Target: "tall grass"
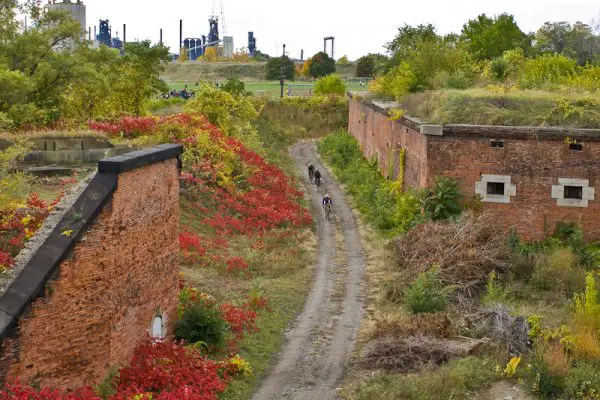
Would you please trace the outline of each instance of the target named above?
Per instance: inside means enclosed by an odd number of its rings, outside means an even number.
[[[404,107],[410,115],[416,116],[435,123],[444,124],[469,124],[522,126],[568,126],[582,128],[596,128],[600,126],[600,95],[592,94],[568,92],[560,93],[537,90],[529,90],[507,91],[499,87],[491,87],[486,89],[482,88],[465,90],[452,90],[432,91],[408,95],[403,100]]]
[[[319,151],[323,158],[331,165],[339,180],[346,186],[346,190],[353,196],[357,208],[374,227],[387,237],[396,236],[409,230],[420,210],[420,197],[418,193],[412,192],[398,193],[393,182],[388,180],[381,175],[375,161],[368,161],[364,158],[357,142],[350,134],[344,131],[339,131],[323,138],[318,145]]]

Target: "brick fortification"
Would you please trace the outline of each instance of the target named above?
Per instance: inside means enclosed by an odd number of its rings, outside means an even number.
[[[556,128],[455,125],[438,126],[425,124],[418,120],[405,117],[395,120],[388,119],[388,111],[397,104],[369,101],[355,97],[350,99],[349,131],[358,141],[366,158],[376,157],[383,174],[395,180],[399,172],[399,152],[405,148],[404,187],[420,188],[430,186],[438,175],[454,177],[460,181],[463,194],[468,198],[481,197],[484,208],[497,217],[497,221],[509,229],[514,227],[519,235],[526,240],[539,240],[552,233],[558,222],[577,223],[582,226],[586,240],[600,240],[600,199],[596,199],[595,190],[600,184],[600,130]]]
[[[10,329],[4,329],[0,370],[2,380],[17,378],[23,382],[68,389],[103,380],[111,366],[127,363],[140,340],[157,328],[156,320],[163,335],[169,332],[176,317],[178,293],[178,260],[179,186],[177,160],[172,156],[181,153],[179,149],[164,156],[164,151],[159,149],[151,152],[137,152],[115,158],[114,162],[97,174],[114,180],[116,189],[99,208],[94,218],[84,227],[71,247],[52,273],[52,278],[44,282],[44,288],[30,303]],[[10,289],[0,299],[0,309],[13,316],[19,311],[11,312],[9,300],[2,302],[2,298],[20,294]],[[35,257],[20,275],[25,282],[34,272],[27,272]],[[92,194],[82,206],[87,207],[101,196]],[[56,232],[63,230],[59,223]]]

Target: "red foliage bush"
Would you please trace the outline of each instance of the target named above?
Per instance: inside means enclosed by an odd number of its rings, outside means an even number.
[[[173,400],[177,399],[200,400],[206,400],[217,399],[217,394],[225,390],[229,377],[223,370],[221,364],[205,358],[196,350],[190,349],[171,341],[159,341],[153,342],[148,339],[139,346],[129,366],[121,369],[117,383],[118,395],[112,398],[116,400],[130,400],[134,394],[153,392],[152,400]]]

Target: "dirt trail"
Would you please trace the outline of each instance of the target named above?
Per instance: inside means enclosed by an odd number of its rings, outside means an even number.
[[[337,183],[318,157],[314,142],[303,142],[292,147],[291,153],[309,189],[312,210],[317,226],[319,244],[314,285],[309,294],[303,311],[286,335],[287,342],[275,366],[252,399],[256,400],[279,399],[331,399],[336,397],[336,388],[343,377],[345,368],[355,344],[363,313],[362,284],[364,268],[360,239],[353,213]],[[308,184],[306,164],[310,160],[323,175],[321,188]],[[326,192],[330,194],[334,203],[331,221],[326,221],[321,205],[322,197]]]

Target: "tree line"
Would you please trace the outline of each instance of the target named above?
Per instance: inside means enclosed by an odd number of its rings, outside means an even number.
[[[158,77],[168,56],[168,48],[160,45],[154,46],[148,41],[125,44],[125,52],[103,46],[94,49],[85,39],[80,24],[64,11],[46,11],[41,9],[37,1],[31,0],[21,4],[15,0],[0,0],[0,129],[7,130],[23,127],[47,126],[65,121],[84,121],[94,118],[105,118],[124,114],[139,115],[144,112],[144,103],[152,95],[167,90],[166,85]],[[28,30],[16,20],[17,12],[27,13],[32,23]]]
[[[526,33],[521,30],[512,15],[504,14],[492,17],[482,14],[464,24],[460,34],[440,35],[433,24],[424,24],[416,26],[406,25],[399,28],[396,36],[385,45],[388,54],[368,54],[357,61],[357,76],[382,77],[376,89],[396,97],[408,91],[412,92],[446,87],[461,89],[473,86],[482,80],[509,81],[524,88],[537,88],[559,84],[572,86],[583,85],[587,89],[598,87],[600,73],[595,69],[600,61],[600,24],[586,24],[579,22],[572,25],[566,22],[547,22],[534,33]]]

